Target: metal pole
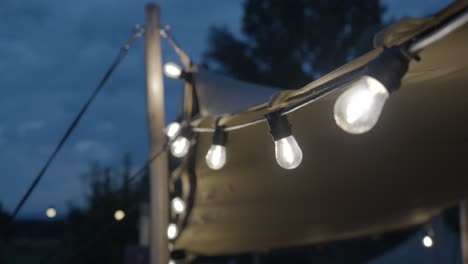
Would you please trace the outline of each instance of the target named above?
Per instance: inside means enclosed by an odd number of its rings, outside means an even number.
[[[148,4],[146,7],[146,16],[145,53],[146,69],[147,91],[147,105],[149,129],[150,153],[150,158],[162,148],[166,139],[164,132],[164,93],[162,67],[161,40],[160,39],[160,7],[154,4]],[[169,214],[168,179],[168,160],[167,153],[163,153],[150,164],[150,218],[151,222],[150,233],[150,264],[167,264],[169,261],[167,230]]]
[[[459,206],[460,218],[460,233],[461,247],[462,263],[464,264],[468,264],[468,204],[467,200],[462,200],[464,201],[461,201]]]

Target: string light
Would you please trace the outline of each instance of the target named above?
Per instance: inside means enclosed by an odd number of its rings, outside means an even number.
[[[433,245],[433,239],[428,235],[424,236],[424,237],[422,241],[423,245],[427,248],[431,248]]]
[[[171,153],[174,157],[181,158],[185,156],[188,152],[190,148],[190,140],[188,139],[190,136],[190,132],[191,134],[190,128],[187,126],[181,126],[179,136],[172,142],[171,147]]]
[[[427,229],[427,234],[423,237],[422,242],[423,246],[427,248],[429,248],[433,247],[434,243],[434,239],[435,235],[434,229],[433,229],[431,224],[430,224],[426,227]]]
[[[175,139],[173,143],[171,145],[171,151],[172,155],[178,158],[181,158],[185,156],[188,152],[190,146],[190,142],[186,137],[180,136],[179,137]]]
[[[212,144],[209,149],[205,157],[206,162],[208,167],[214,170],[218,170],[225,166],[226,160],[226,148],[225,146],[227,138],[226,134],[223,127],[217,126],[215,131],[213,135],[213,139]]]
[[[171,204],[172,209],[175,213],[180,214],[184,212],[185,210],[185,203],[183,199],[179,197],[176,197],[172,199]]]
[[[267,115],[267,119],[269,126],[271,135],[275,143],[275,154],[278,164],[282,167],[286,169],[293,169],[299,166],[302,160],[303,156],[302,151],[292,133],[291,127],[286,117],[277,112]]]
[[[172,223],[171,222],[168,226],[167,230],[167,234],[168,238],[172,240],[173,239],[175,239],[178,235],[178,228],[176,224]]]
[[[398,90],[401,84],[401,80],[408,70],[409,58],[400,47],[396,47],[386,49],[374,60],[368,64],[367,73],[357,81],[351,84],[350,88],[340,95],[334,106],[334,117],[337,125],[345,131],[352,134],[361,134],[367,132],[373,128],[379,119],[382,109],[391,92]]]
[[[172,122],[167,126],[165,130],[166,134],[170,140],[174,140],[175,138],[178,134],[181,128],[181,124],[177,122]]]
[[[175,260],[171,260],[173,259],[169,260],[168,264],[176,264]]]
[[[180,66],[172,62],[169,62],[165,64],[164,63],[163,70],[166,76],[172,78],[177,79],[181,77],[183,72]]]
[[[117,210],[116,212],[115,210],[114,216],[115,220],[120,221],[124,219],[125,217],[125,212],[121,210]]]
[[[48,208],[47,208],[46,212],[46,216],[49,218],[55,218],[57,214],[56,209],[52,207]]]

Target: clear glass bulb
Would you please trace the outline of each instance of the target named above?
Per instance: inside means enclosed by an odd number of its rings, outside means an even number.
[[[175,239],[177,237],[178,233],[178,229],[176,224],[172,223],[171,222],[168,226],[167,231],[167,235],[169,239]]]
[[[168,77],[177,79],[178,78],[181,76],[182,70],[178,65],[172,62],[165,63],[163,69],[166,76]]]
[[[427,248],[429,248],[433,246],[433,239],[429,236],[425,236],[423,239],[423,245]]]
[[[173,200],[172,198],[171,205],[174,212],[179,214],[184,212],[185,210],[185,202],[179,197],[175,197]]]
[[[384,105],[389,96],[389,93],[385,87],[377,80],[369,76],[363,76],[357,81],[353,83],[349,89],[339,96],[334,106],[334,117],[337,125],[345,131],[352,134],[359,134],[367,132],[374,127],[378,120]]]
[[[221,145],[216,145],[212,144],[210,148],[205,157],[206,161],[208,167],[214,170],[218,170],[222,168],[225,165],[226,161],[226,147]]]
[[[275,153],[278,164],[282,167],[286,169],[293,169],[299,166],[302,160],[303,156],[302,152],[298,144],[293,135],[286,137],[279,140],[275,141]]]
[[[179,123],[175,122],[171,123],[166,127],[166,135],[170,138],[168,139],[173,140],[180,130],[181,129],[181,125]]]
[[[188,152],[190,147],[190,141],[185,137],[179,136],[172,142],[171,147],[171,151],[172,155],[178,158],[184,157]]]

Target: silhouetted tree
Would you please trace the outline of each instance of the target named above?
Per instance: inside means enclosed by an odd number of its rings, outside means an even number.
[[[209,37],[209,48],[204,55],[204,64],[209,67],[242,80],[287,88],[299,88],[320,75],[327,73],[371,49],[374,34],[384,26],[381,17],[384,9],[378,0],[298,0],[292,1],[270,0],[252,0],[244,2],[244,13],[242,21],[242,36],[236,36],[223,27],[212,27]]]
[[[93,163],[88,172],[83,175],[84,182],[90,188],[87,197],[87,204],[85,209],[75,206],[71,206],[66,232],[66,250],[64,255],[66,263],[124,263],[125,245],[137,243],[137,223],[139,206],[148,193],[146,189],[147,185],[141,184],[144,179],[139,179],[140,181],[129,184],[128,180],[131,175],[131,159],[129,155],[125,155],[119,168],[115,168]],[[114,216],[115,210],[124,210],[125,218],[121,221],[115,221]]]

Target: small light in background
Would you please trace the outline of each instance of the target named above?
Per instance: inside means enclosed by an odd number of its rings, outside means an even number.
[[[175,261],[171,259],[172,260],[169,260],[168,264],[176,264],[176,262]]]
[[[431,248],[432,247],[434,243],[432,238],[430,236],[426,235],[423,239],[423,241],[422,241],[424,246],[427,248]]]
[[[56,209],[52,207],[51,207],[47,209],[46,212],[46,216],[49,218],[55,218],[57,214]]]
[[[120,210],[116,210],[118,211],[115,211],[114,216],[115,220],[120,221],[125,217],[125,215],[124,211]]]

